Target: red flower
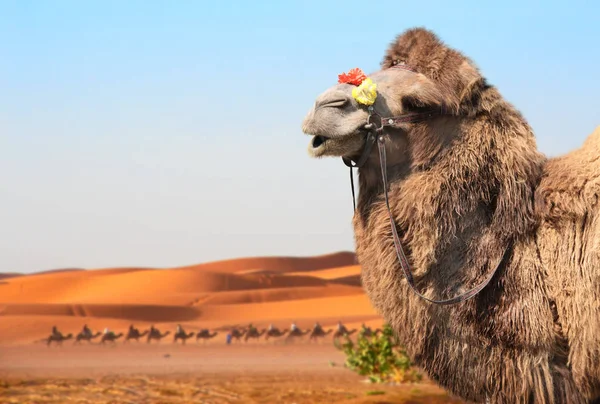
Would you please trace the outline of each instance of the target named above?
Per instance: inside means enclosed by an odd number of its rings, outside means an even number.
[[[360,68],[354,68],[347,73],[343,73],[338,76],[338,83],[345,83],[352,84],[356,86],[360,85],[367,77]]]

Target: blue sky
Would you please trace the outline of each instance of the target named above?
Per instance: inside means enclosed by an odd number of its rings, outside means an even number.
[[[376,70],[389,41],[408,27],[421,26],[434,30],[446,43],[471,57],[491,83],[525,115],[537,134],[539,149],[552,156],[577,148],[600,122],[600,95],[599,4],[592,2],[485,2],[315,1],[214,1],[1,1],[0,11],[0,272],[29,272],[61,267],[174,266],[241,256],[268,255],[310,255],[353,249],[352,208],[347,169],[338,159],[311,160],[306,151],[309,137],[300,133],[301,121],[317,95],[336,82],[337,74],[357,66],[368,72]]]

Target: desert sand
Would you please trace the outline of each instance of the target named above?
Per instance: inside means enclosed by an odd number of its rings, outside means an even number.
[[[73,269],[48,271],[29,275],[0,274],[0,402],[65,402],[65,397],[81,402],[420,402],[458,402],[430,383],[400,386],[378,386],[362,383],[363,378],[343,367],[344,355],[333,347],[331,335],[316,343],[301,340],[287,345],[278,340],[225,343],[225,334],[231,327],[252,324],[261,330],[271,324],[286,330],[294,320],[301,329],[310,329],[317,320],[328,330],[341,321],[350,329],[359,328],[362,323],[379,328],[383,321],[371,306],[360,285],[360,268],[353,253],[341,252],[317,257],[260,257],[229,260],[176,268],[109,268],[89,270]],[[95,332],[107,327],[112,331],[125,333],[131,323],[142,331],[152,326],[172,334],[158,342],[147,344],[145,340],[102,345],[95,342],[76,345],[70,339],[59,346],[47,347],[41,340],[48,336],[54,324],[64,334],[77,334],[85,323]],[[173,343],[172,333],[178,323],[188,332],[208,328],[220,333],[208,342],[197,342],[193,336],[185,346]]]

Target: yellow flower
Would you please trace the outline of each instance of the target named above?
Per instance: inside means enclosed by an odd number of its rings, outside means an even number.
[[[376,87],[376,83],[373,83],[370,78],[366,78],[359,86],[352,89],[352,96],[360,103],[366,105],[372,105],[375,101],[377,96]]]

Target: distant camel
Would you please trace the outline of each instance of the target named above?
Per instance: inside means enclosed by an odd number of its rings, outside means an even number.
[[[83,341],[87,341],[90,342],[101,335],[101,332],[97,332],[94,334],[88,333],[84,333],[83,331],[79,333],[76,335],[74,344],[80,344],[82,340]]]
[[[253,338],[257,340],[263,335],[265,334],[267,330],[265,329],[261,330],[260,332],[255,328],[250,328],[245,334],[244,338],[244,342],[248,342],[248,339]]]
[[[175,343],[179,340],[183,341],[182,342],[182,344],[185,344],[187,339],[188,339],[194,336],[194,332],[190,332],[189,334],[186,334],[185,331],[181,330],[183,331],[177,332],[174,334],[173,343]]]
[[[240,341],[242,337],[246,334],[247,330],[245,329],[239,330],[241,329],[233,328],[230,332],[230,333],[232,340],[234,339],[238,341]]]
[[[333,335],[333,339],[337,339],[341,337],[348,337],[355,333],[357,330],[358,329],[353,329],[349,331],[344,327],[342,330],[339,329],[335,331],[335,332]]]
[[[114,334],[116,333],[112,332],[104,333],[102,336],[101,341],[100,339],[100,344],[104,344],[107,342],[111,342],[115,344],[117,339],[121,338],[124,334],[122,332],[118,334]]]
[[[203,329],[196,334],[196,341],[198,342],[199,339],[202,339],[204,344],[206,341],[215,337],[218,333],[219,332],[213,332],[212,335],[208,329]]]
[[[286,329],[282,331],[277,328],[273,328],[273,329],[267,331],[265,335],[265,340],[267,340],[270,338],[278,338],[283,336],[287,334],[291,330],[287,329]]]
[[[359,334],[359,336],[370,337],[377,335],[382,332],[382,330],[378,328],[374,330],[373,331],[370,327],[366,327],[364,324],[363,327],[360,331]]]
[[[147,343],[149,343],[153,340],[157,340],[159,343],[162,338],[163,338],[169,335],[170,335],[170,331],[167,331],[163,334],[161,334],[159,330],[155,328],[151,328],[147,336]]]
[[[296,338],[301,338],[312,331],[309,329],[303,331],[299,329],[295,329],[292,331],[290,330],[285,340],[286,343],[295,339]]]
[[[333,329],[329,329],[328,331],[324,331],[323,328],[314,328],[311,332],[309,336],[309,341],[317,341],[319,337],[320,338],[323,338],[333,332]]]
[[[52,342],[55,342],[55,345],[62,346],[62,342],[69,339],[73,338],[73,337],[72,333],[67,334],[66,336],[59,332],[56,332],[52,334],[46,339],[47,346],[50,346]]]
[[[139,339],[145,336],[149,333],[149,330],[144,330],[146,331],[141,332],[136,328],[132,326],[131,325],[126,336],[124,342],[129,342],[129,340],[135,340],[139,343]]]

